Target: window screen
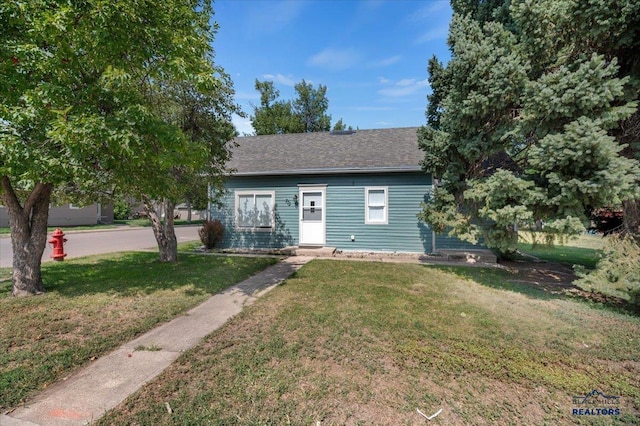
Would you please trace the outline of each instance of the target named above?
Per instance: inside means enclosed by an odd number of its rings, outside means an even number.
[[[366,206],[366,212],[365,223],[387,223],[387,188],[365,188]]]
[[[272,193],[241,193],[236,195],[236,222],[238,227],[245,228],[271,228],[273,225],[273,199],[274,197]]]

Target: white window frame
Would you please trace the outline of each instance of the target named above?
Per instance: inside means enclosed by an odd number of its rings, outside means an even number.
[[[384,225],[388,224],[388,213],[389,209],[388,202],[388,187],[384,186],[376,186],[374,187],[365,187],[364,195],[365,199],[364,201],[365,209],[365,224],[378,225]],[[379,205],[369,205],[369,191],[384,191],[384,198],[383,213],[384,217],[383,220],[369,220],[370,207],[382,207]]]
[[[275,227],[275,191],[252,191],[235,191],[234,196],[235,200],[234,209],[234,215],[235,229],[244,231],[271,232]],[[266,195],[270,196],[272,201],[271,215],[270,222],[271,226],[267,227],[256,227],[254,222],[254,226],[240,226],[238,214],[238,210],[240,203],[240,196],[253,196],[255,205],[255,196],[264,196]]]

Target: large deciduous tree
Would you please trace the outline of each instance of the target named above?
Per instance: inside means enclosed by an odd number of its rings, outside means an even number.
[[[427,125],[419,131],[419,144],[425,152],[424,168],[443,180],[420,217],[439,231],[445,231],[471,241],[483,238],[487,245],[506,255],[516,250],[518,224],[534,228],[543,223],[546,231],[569,234],[583,230],[592,211],[600,207],[615,206],[638,197],[639,166],[637,160],[624,155],[625,146],[618,137],[621,126],[637,113],[638,83],[631,69],[638,67],[638,54],[630,61],[629,52],[637,52],[640,42],[637,30],[640,4],[623,0],[578,2],[566,0],[505,1],[458,0],[453,2],[454,16],[451,23],[448,42],[453,56],[446,67],[432,57],[428,70],[432,91],[427,109]]]
[[[209,95],[217,90],[226,90],[230,82],[213,68],[211,45],[213,30],[209,24],[212,8],[208,0],[90,0],[81,2],[35,0],[27,2],[9,0],[0,4],[0,146],[0,179],[2,203],[8,208],[14,256],[13,295],[35,294],[44,290],[40,269],[41,257],[45,247],[48,208],[52,191],[61,188],[72,188],[85,195],[103,189],[139,182],[148,198],[161,198],[175,191],[176,181],[171,182],[162,173],[184,162],[191,169],[191,137],[177,120],[168,120],[158,105],[156,95],[163,84],[187,82]]]
[[[255,84],[255,88],[260,94],[260,106],[254,106],[254,115],[251,116],[251,122],[255,132],[258,135],[294,133],[299,133],[303,131],[303,125],[294,112],[292,102],[288,101],[278,100],[280,93],[274,86],[273,81],[266,81],[262,82],[256,79]]]
[[[331,116],[326,114],[329,102],[326,96],[327,86],[319,85],[317,89],[314,89],[312,83],[307,83],[304,79],[294,86],[298,96],[293,102],[293,106],[294,112],[301,122],[303,126],[303,131],[307,133],[314,132],[329,131],[331,124]]]
[[[278,100],[280,93],[274,86],[273,82],[255,80],[255,88],[260,94],[260,105],[254,107],[254,113],[251,117],[252,125],[257,135],[295,133],[329,131],[331,123],[331,116],[326,114],[329,102],[326,96],[327,87],[320,84],[316,90],[312,84],[303,80],[294,86],[298,97],[292,101]]]
[[[238,134],[231,123],[231,113],[241,113],[240,109],[233,101],[232,82],[222,68],[209,66],[205,60],[201,75],[189,76],[181,81],[156,81],[147,90],[151,107],[168,131],[149,141],[157,149],[152,149],[148,157],[138,157],[137,161],[128,163],[115,175],[124,178],[118,180],[120,189],[131,196],[142,201],[151,223],[158,246],[160,260],[166,262],[177,261],[177,242],[174,229],[174,212],[176,204],[184,199],[185,192],[197,187],[209,188],[213,194],[222,191],[222,176],[226,174],[226,163],[230,156],[230,147],[228,143]],[[137,179],[128,179],[133,174],[137,175]]]

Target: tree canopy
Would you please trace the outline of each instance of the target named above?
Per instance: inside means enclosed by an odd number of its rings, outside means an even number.
[[[291,101],[278,100],[280,93],[274,86],[273,81],[267,81],[261,82],[256,79],[255,84],[255,88],[260,94],[260,106],[254,106],[254,113],[251,117],[251,122],[256,134],[259,135],[293,133],[299,133],[303,132],[302,122],[295,115],[293,111],[293,106]]]
[[[177,131],[177,139],[170,133],[149,141],[159,152],[152,151],[150,156],[123,164],[124,169],[114,176],[119,190],[143,202],[159,246],[160,260],[174,262],[177,258],[177,243],[173,226],[173,213],[176,205],[189,193],[221,190],[223,176],[226,172],[226,161],[231,157],[228,142],[238,134],[231,123],[231,113],[240,110],[233,102],[232,83],[221,68],[215,67],[213,71],[220,84],[212,86],[200,86],[198,80],[155,82],[148,89],[149,102],[161,121]],[[127,178],[135,173],[136,179]]]
[[[334,125],[332,129],[332,131],[337,132],[351,130],[353,130],[352,126],[348,126],[344,123],[342,118],[340,118]]]
[[[327,87],[320,84],[316,90],[312,84],[303,80],[294,86],[297,96],[295,100],[279,100],[280,93],[274,86],[273,82],[255,80],[255,88],[260,94],[261,101],[259,106],[255,106],[251,121],[253,127],[257,135],[329,131],[331,124],[331,116],[326,114],[328,109],[329,101],[326,96]]]
[[[640,4],[623,0],[579,2],[566,0],[504,1],[457,0],[453,2],[454,13],[448,39],[452,57],[446,66],[433,57],[429,62],[429,79],[432,89],[426,113],[428,123],[419,131],[419,144],[426,154],[422,166],[442,180],[429,203],[425,204],[421,218],[439,231],[445,231],[471,241],[483,238],[487,245],[505,254],[515,250],[518,226],[538,227],[544,224],[545,231],[571,234],[583,230],[593,209],[621,205],[622,201],[638,198],[639,163],[624,152],[627,147],[618,137],[621,127],[637,114],[639,26]]]
[[[226,122],[235,107],[229,102],[232,92],[231,82],[221,68],[214,66],[212,44],[215,28],[209,24],[213,11],[209,0],[91,0],[80,2],[34,0],[27,2],[9,0],[0,4],[0,76],[0,170],[2,203],[8,208],[14,254],[13,294],[33,294],[44,290],[39,263],[45,246],[48,207],[52,190],[61,189],[80,197],[97,197],[118,187],[129,193],[137,191],[152,199],[172,197],[180,183],[171,172],[202,170],[207,161],[217,167],[225,157],[223,140],[229,136],[227,130],[218,130],[212,123]],[[216,143],[193,143],[208,140],[216,132]],[[193,106],[198,114],[189,114]],[[215,121],[200,125],[212,117]]]

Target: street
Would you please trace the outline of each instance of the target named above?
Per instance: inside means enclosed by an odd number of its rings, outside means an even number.
[[[123,251],[150,249],[157,249],[157,245],[152,228],[125,228],[105,229],[98,231],[90,231],[68,232],[65,236],[67,240],[64,249],[67,254],[66,259],[90,255]],[[0,267],[12,267],[12,256],[11,239],[3,236],[0,240]],[[199,240],[198,233],[199,226],[180,226],[175,228],[178,243],[188,241]],[[43,254],[42,261],[51,261],[50,256],[52,252],[51,245],[47,244]]]

